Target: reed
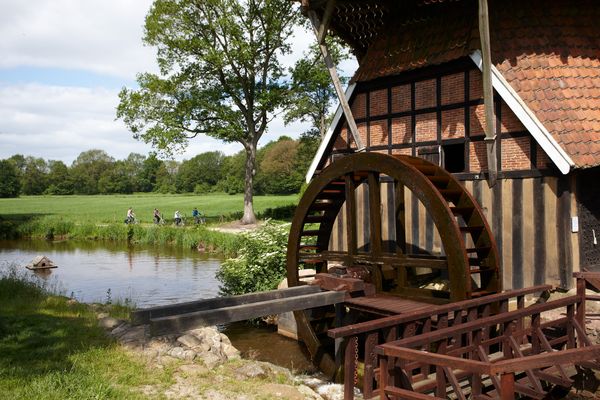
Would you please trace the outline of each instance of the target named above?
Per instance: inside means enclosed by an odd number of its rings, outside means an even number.
[[[89,221],[80,221],[76,222],[62,217],[50,216],[41,216],[22,221],[11,221],[4,224],[11,227],[11,232],[6,233],[6,237],[15,238],[46,239],[50,240],[59,239],[96,240],[117,241],[148,245],[170,245],[190,249],[197,248],[203,251],[222,254],[226,256],[236,256],[240,240],[238,235],[214,231],[203,225],[183,226],[178,227],[169,225],[148,225],[140,224],[126,225],[121,222],[115,223],[96,223]]]

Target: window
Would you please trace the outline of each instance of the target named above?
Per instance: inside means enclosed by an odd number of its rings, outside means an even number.
[[[443,167],[449,172],[453,173],[457,173],[464,172],[465,168],[465,144],[463,141],[462,143],[450,144],[442,145]]]

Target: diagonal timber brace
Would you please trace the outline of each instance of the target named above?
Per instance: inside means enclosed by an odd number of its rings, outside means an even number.
[[[324,15],[323,22],[320,21],[315,11],[310,9],[306,11],[312,25],[325,63],[328,70],[345,117],[348,127],[357,146],[357,151],[363,151],[365,147],[360,137],[351,109],[343,91],[341,82],[337,73],[336,67],[330,54],[326,43],[324,39],[327,31],[327,26],[334,8],[334,4],[335,0],[329,0],[326,7]]]

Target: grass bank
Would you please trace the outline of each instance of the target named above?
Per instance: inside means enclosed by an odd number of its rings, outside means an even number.
[[[133,399],[144,398],[141,394],[131,390],[132,387],[149,384],[156,385],[167,385],[171,382],[170,371],[149,369],[141,361],[131,357],[110,340],[97,325],[95,313],[87,305],[69,302],[67,298],[50,294],[41,282],[28,280],[18,274],[14,268],[3,272],[0,277],[0,355],[0,399]]]
[[[10,239],[27,238],[127,241],[134,244],[163,245],[167,244],[185,248],[201,247],[208,251],[221,253],[227,256],[235,255],[239,245],[236,235],[210,230],[204,225],[198,226],[189,224],[183,227],[176,227],[171,224],[161,225],[152,224],[152,210],[159,207],[165,218],[170,218],[175,210],[179,210],[185,215],[189,215],[193,207],[197,207],[207,217],[209,222],[229,218],[241,217],[242,196],[221,194],[191,195],[138,194],[134,195],[88,196],[26,196],[15,199],[0,199],[0,238]],[[277,211],[290,211],[297,200],[296,194],[289,196],[255,196],[255,210],[259,216],[278,218]],[[133,225],[125,225],[123,221],[128,207],[133,207],[140,223]]]
[[[296,388],[297,384],[289,372],[264,376],[240,378],[240,369],[253,362],[245,360],[230,361],[211,369],[196,361],[168,360],[157,364],[141,354],[126,350],[107,336],[98,325],[96,311],[108,312],[117,317],[122,317],[127,310],[116,306],[89,305],[72,302],[68,298],[52,294],[42,281],[33,280],[15,269],[0,265],[0,380],[0,400],[127,399],[185,399],[200,396],[204,398],[227,398],[272,399],[286,398],[298,400],[304,398]]]

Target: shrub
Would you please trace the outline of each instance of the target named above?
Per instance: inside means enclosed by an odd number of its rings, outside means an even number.
[[[222,295],[236,295],[245,293],[275,289],[279,282],[286,276],[286,250],[290,224],[278,225],[268,222],[265,226],[253,232],[241,234],[241,242],[237,257],[226,260],[221,266],[216,276],[222,284],[220,291]]]

